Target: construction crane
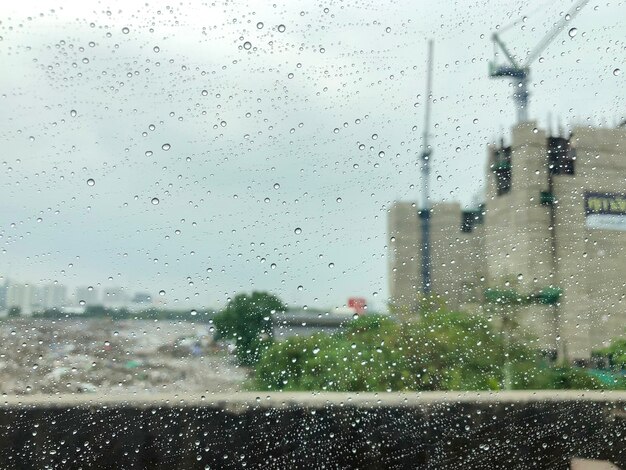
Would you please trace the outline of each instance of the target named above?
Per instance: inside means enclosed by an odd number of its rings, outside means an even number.
[[[429,139],[430,117],[432,97],[432,78],[433,56],[433,41],[429,39],[428,44],[427,73],[426,90],[426,102],[422,143],[423,147],[421,155],[422,197],[422,206],[419,212],[419,218],[421,221],[421,237],[422,261],[421,265],[422,283],[422,291],[424,295],[430,294],[431,288],[431,267],[430,244],[430,206],[429,189],[430,167],[430,158],[432,154],[432,150],[429,144]]]
[[[543,38],[527,55],[523,62],[518,62],[513,54],[509,51],[497,32],[493,33],[492,38],[494,46],[494,60],[489,63],[489,74],[491,78],[498,78],[502,77],[512,79],[515,89],[513,96],[516,106],[518,123],[527,121],[528,117],[528,102],[529,98],[528,85],[530,78],[530,66],[565,27],[569,21],[573,19],[588,2],[590,0],[579,0],[564,16],[559,19]],[[505,64],[498,64],[496,61],[498,53],[498,47],[509,62]],[[502,30],[509,29],[510,26]]]

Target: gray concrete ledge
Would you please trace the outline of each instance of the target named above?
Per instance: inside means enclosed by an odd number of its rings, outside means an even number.
[[[223,393],[196,395],[152,393],[132,394],[112,394],[106,395],[92,394],[36,395],[3,396],[0,402],[0,408],[15,407],[33,407],[50,408],[74,406],[79,407],[169,407],[173,408],[188,407],[218,406],[229,409],[244,408],[275,408],[304,407],[321,408],[329,406],[378,407],[417,407],[426,405],[449,404],[532,403],[555,402],[575,402],[626,403],[626,391],[544,391],[470,392],[405,392],[356,393],[318,392],[269,392],[265,391],[253,392]]]

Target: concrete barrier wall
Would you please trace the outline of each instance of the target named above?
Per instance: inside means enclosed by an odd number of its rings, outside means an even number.
[[[440,469],[520,468],[566,469],[573,457],[608,460],[626,469],[626,393],[576,392],[521,392],[487,393],[366,394],[317,394],[243,393],[226,396],[189,397],[152,395],[125,397],[98,397],[87,395],[44,397],[6,397],[0,411],[0,468],[63,468],[250,469],[329,468],[389,469],[418,468]]]

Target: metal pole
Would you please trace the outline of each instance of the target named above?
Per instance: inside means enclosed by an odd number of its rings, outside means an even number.
[[[421,156],[422,198],[422,206],[419,212],[419,217],[421,221],[421,235],[422,263],[421,267],[422,281],[422,290],[424,295],[430,294],[431,290],[431,266],[430,243],[430,208],[429,193],[430,157],[432,153],[428,142],[430,123],[430,113],[432,97],[432,76],[433,54],[433,41],[429,39],[428,44],[427,77],[425,118],[423,132],[423,150]]]

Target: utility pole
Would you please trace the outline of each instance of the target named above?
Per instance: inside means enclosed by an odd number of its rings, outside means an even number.
[[[422,261],[421,265],[422,283],[422,291],[424,295],[429,295],[431,291],[431,271],[430,240],[430,192],[429,188],[430,168],[430,159],[432,152],[429,141],[430,118],[432,95],[433,40],[431,38],[428,42],[427,76],[426,89],[426,103],[422,143],[423,141],[423,149],[421,155],[422,198],[421,208],[418,214],[421,221],[421,239]]]

